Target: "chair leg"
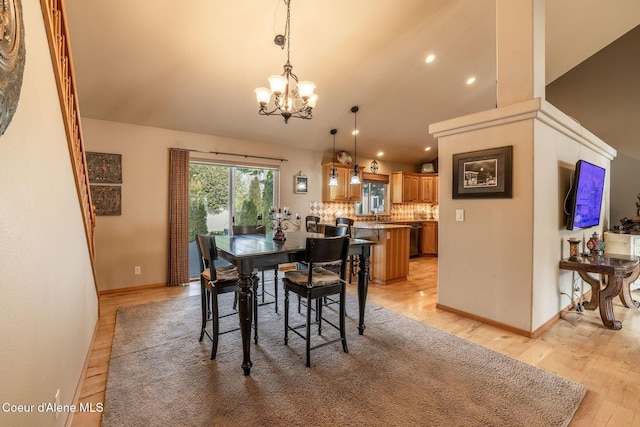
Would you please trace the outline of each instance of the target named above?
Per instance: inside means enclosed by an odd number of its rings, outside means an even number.
[[[211,297],[212,323],[213,328],[212,339],[212,348],[210,360],[214,360],[216,357],[218,344],[219,330],[219,323],[218,300],[218,296],[215,290],[211,293]]]
[[[261,303],[264,304],[265,302],[265,274],[263,269],[261,272],[261,281],[262,289],[261,296],[262,300]]]
[[[307,308],[306,331],[306,366],[310,368],[310,338],[311,316],[311,302],[310,293],[311,292],[307,291]]]
[[[253,295],[253,318],[254,324],[254,343],[258,345],[258,302],[257,293],[258,283],[258,279],[259,278],[255,277],[253,287],[254,290]],[[264,281],[263,284],[264,287]]]
[[[318,335],[322,335],[322,306],[323,308],[322,298],[318,298],[317,300],[316,298],[316,320],[318,323]]]
[[[274,269],[274,281],[273,279],[274,287],[275,309],[275,312],[277,315],[278,311],[278,269],[277,265]]]
[[[202,341],[204,336],[206,326],[208,309],[207,298],[206,292],[208,292],[205,287],[201,279],[201,299],[202,317],[201,330],[200,334],[199,341]]]
[[[340,327],[340,334],[344,352],[348,354],[348,350],[346,338],[345,316],[346,312],[346,286],[343,282],[342,289],[340,295],[340,321],[339,325]]]
[[[284,316],[285,314],[285,325],[284,344],[288,346],[288,332],[289,326],[288,328],[289,320],[289,291],[285,286],[284,290],[285,294],[285,301],[284,299],[285,308],[284,306],[285,311]]]

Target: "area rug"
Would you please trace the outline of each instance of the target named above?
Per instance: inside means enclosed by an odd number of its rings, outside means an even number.
[[[531,366],[373,304],[367,303],[365,335],[357,334],[357,306],[355,298],[349,297],[347,327],[348,353],[344,353],[339,342],[311,352],[311,369],[305,366],[304,340],[294,335],[290,337],[288,346],[284,345],[283,304],[276,315],[273,304],[259,307],[259,344],[251,346],[253,366],[250,376],[244,376],[241,366],[242,356],[239,331],[221,335],[216,361],[209,360],[211,341],[199,342],[200,296],[179,299],[119,309],[106,389],[104,426],[138,426],[161,425],[184,426],[519,426],[567,426],[587,391],[584,386]],[[221,330],[238,325],[236,316],[227,319]],[[221,297],[220,306],[231,308],[231,294]],[[329,340],[335,331],[325,326],[322,336]],[[292,321],[304,321],[296,312]]]

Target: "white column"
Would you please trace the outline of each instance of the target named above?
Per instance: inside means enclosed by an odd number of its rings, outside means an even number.
[[[501,107],[529,100],[533,98],[545,98],[545,0],[496,0],[496,34],[497,106]]]

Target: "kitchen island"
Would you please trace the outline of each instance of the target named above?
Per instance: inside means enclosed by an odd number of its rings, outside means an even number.
[[[372,247],[370,274],[372,282],[386,284],[406,279],[409,271],[410,226],[403,224],[373,223],[357,223],[352,226],[354,237],[373,241],[377,244]]]

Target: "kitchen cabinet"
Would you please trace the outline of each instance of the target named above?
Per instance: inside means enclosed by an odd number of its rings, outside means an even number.
[[[427,221],[422,224],[421,241],[421,254],[426,255],[437,255],[438,251],[438,222],[432,221]]]
[[[391,193],[392,203],[415,202],[419,202],[419,180],[420,178],[418,174],[413,174],[402,172],[393,172],[391,178]]]
[[[405,280],[409,272],[409,265],[410,227],[406,225],[392,224],[370,224],[363,223],[352,226],[356,237],[373,241],[376,243],[371,249],[371,256],[370,273],[371,279],[374,283],[387,284],[397,281]]]
[[[438,204],[438,175],[424,175],[420,176],[419,195],[419,202],[425,203]]]
[[[324,202],[334,202],[338,201],[342,202],[346,201],[351,202],[356,202],[361,201],[362,195],[362,184],[350,184],[352,166],[337,164],[332,164],[330,163],[323,165],[323,177],[322,198]],[[330,171],[332,167],[336,167],[338,184],[337,186],[328,186]],[[364,168],[359,167],[360,177],[362,177],[362,172]]]
[[[438,186],[438,176],[434,174],[429,175],[404,172],[393,172],[391,178],[391,193],[392,203],[428,203],[437,204],[438,196],[437,190]]]

